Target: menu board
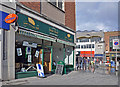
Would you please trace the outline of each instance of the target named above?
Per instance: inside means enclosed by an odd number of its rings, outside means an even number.
[[[62,76],[63,72],[63,69],[64,65],[57,64],[55,72],[55,74],[61,74]]]

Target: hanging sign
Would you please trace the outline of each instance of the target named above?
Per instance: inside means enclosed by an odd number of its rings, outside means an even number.
[[[29,55],[28,56],[28,62],[31,62],[32,57],[31,59],[31,57],[33,56]]]
[[[26,54],[31,54],[31,47],[26,47]]]
[[[14,23],[16,20],[17,22],[18,16],[15,14],[10,14],[5,18],[5,22],[8,23]]]
[[[17,54],[18,56],[22,56],[22,52],[21,48],[17,48]]]
[[[120,39],[113,39],[113,49],[120,49],[119,40]]]
[[[39,52],[40,51],[36,50],[35,57],[39,58],[38,57],[39,55]]]
[[[42,64],[36,64],[37,68],[38,76],[41,77],[45,77],[44,74],[44,72]]]

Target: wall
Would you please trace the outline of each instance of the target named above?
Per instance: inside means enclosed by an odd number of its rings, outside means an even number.
[[[41,13],[40,7],[41,5],[40,5],[40,2],[19,2],[25,6],[39,13]],[[19,1],[19,0],[18,0]],[[21,1],[21,0],[20,1]]]
[[[105,51],[108,50],[106,51],[110,51],[109,46],[109,40],[110,36],[116,36],[120,35],[120,31],[116,31],[112,32],[105,32],[104,34],[105,46]]]
[[[2,48],[3,50],[3,42],[2,44],[3,40],[3,33],[2,35],[3,30],[1,28],[0,30],[0,80],[2,80],[2,61],[1,63],[3,56],[2,54],[3,52]]]
[[[63,61],[64,57],[63,44],[57,43],[53,43],[53,62],[54,60],[57,64],[58,61]]]
[[[2,80],[10,80],[10,79],[15,79],[15,56],[14,55],[15,55],[15,31],[14,28],[11,25],[15,25],[15,23],[10,24],[10,30],[9,31],[6,31],[6,30],[3,31],[4,32],[4,35],[3,35],[5,37],[4,40],[5,42],[3,46],[6,46],[4,47],[5,49],[4,49],[5,51],[4,51],[4,56],[3,56],[4,60],[2,60]],[[15,11],[13,9],[16,8],[16,6],[14,2],[9,2],[9,0],[4,0],[4,2],[2,4],[4,4],[4,5],[9,6],[9,7],[2,6],[2,8],[0,8],[0,10],[6,12],[6,13],[15,13]],[[11,7],[10,9],[9,7]],[[13,8],[12,10],[11,8]],[[14,0],[13,0],[14,1]]]
[[[104,43],[96,43],[95,46],[95,54],[104,54],[104,52],[105,48]],[[101,48],[98,47],[98,45],[101,45]]]
[[[70,0],[73,2],[65,2],[65,26],[66,26],[76,31],[76,17],[75,4],[75,0]]]
[[[45,1],[41,3],[41,14],[42,14],[53,20],[57,22],[65,25],[65,13],[64,12],[60,10],[56,7],[52,5],[45,0],[43,0]]]

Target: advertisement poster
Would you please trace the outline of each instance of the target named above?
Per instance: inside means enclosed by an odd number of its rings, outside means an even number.
[[[28,62],[31,62],[32,56],[30,55],[28,55]]]
[[[22,56],[22,52],[21,48],[17,48],[17,54],[18,56]]]
[[[26,54],[31,54],[31,47],[26,47]]]
[[[40,51],[36,50],[35,57],[39,58],[37,57],[39,57],[39,52]]]

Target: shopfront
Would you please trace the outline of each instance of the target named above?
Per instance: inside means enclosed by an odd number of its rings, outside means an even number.
[[[57,64],[58,61],[62,61],[65,62],[66,65],[72,65],[72,68],[74,68],[74,45],[75,47],[74,40],[74,34],[69,33],[48,24],[35,19],[26,15],[19,13],[18,16],[17,27],[18,25],[19,29],[16,33],[15,36],[15,66],[16,78],[22,78],[26,77],[37,76],[36,65],[38,63],[43,65],[45,75],[46,74],[51,74],[53,71],[54,73],[53,62],[54,62]]]

